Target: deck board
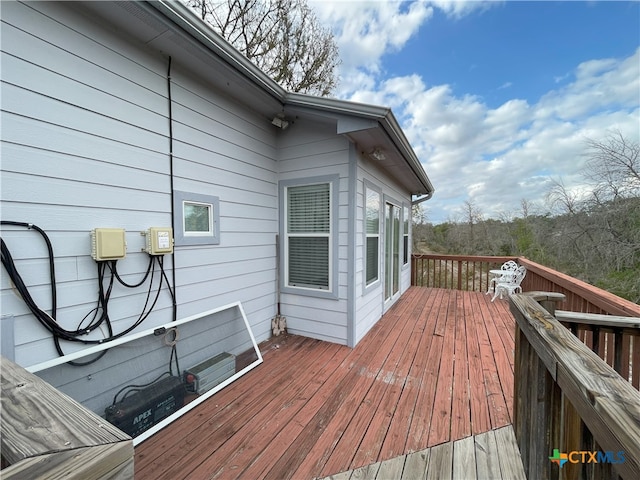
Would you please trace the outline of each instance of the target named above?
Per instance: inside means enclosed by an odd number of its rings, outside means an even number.
[[[422,469],[434,464],[440,472],[447,470],[447,459],[456,453],[444,446],[427,455],[419,454],[382,466],[385,461],[438,445],[444,445],[507,425],[511,422],[513,393],[513,322],[506,301],[490,302],[490,297],[480,293],[413,287],[385,314],[355,349],[292,335],[278,337],[260,345],[264,359],[263,363],[152,437],[136,447],[135,480],[193,478],[315,478],[352,470],[351,478],[371,478],[381,472]],[[477,447],[475,459],[479,470],[490,472],[500,468],[493,459],[484,458]],[[467,443],[457,447],[469,452]]]
[[[527,480],[524,471],[512,426],[511,425],[432,447],[423,450],[373,464],[354,470],[346,471],[326,477],[320,480],[387,480],[391,479],[410,480],[482,480],[486,479],[499,480]]]

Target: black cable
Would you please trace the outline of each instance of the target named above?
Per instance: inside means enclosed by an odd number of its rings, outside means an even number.
[[[175,287],[171,285],[165,271],[163,257],[158,257],[158,262],[161,270],[161,274],[167,283],[167,287],[171,296],[172,300],[173,310],[173,321],[177,320],[176,319],[176,302]]]
[[[53,247],[46,233],[39,227],[33,224],[23,222],[9,221],[0,221],[0,225],[10,225],[23,227],[37,231],[41,235],[45,242],[47,247],[49,258],[50,279],[52,304],[51,311],[51,317],[55,318],[57,309],[57,297],[55,283],[55,267],[53,259],[54,258],[53,251]],[[3,252],[3,266],[4,264],[4,250]]]
[[[115,276],[119,283],[128,288],[136,288],[140,286],[145,282],[148,277],[152,267],[153,261],[153,256],[149,256],[149,263],[145,274],[140,282],[136,284],[129,284],[122,280],[117,271],[117,263],[115,260],[110,263],[109,266],[110,269]]]
[[[124,391],[130,389],[133,391],[138,391],[142,389],[152,385],[160,380],[164,377],[171,374],[168,372],[164,372],[158,377],[154,380],[146,384],[138,385],[128,385],[124,387],[115,394],[112,404],[116,404],[118,396]],[[132,392],[128,391],[123,398],[123,399]]]
[[[175,195],[174,190],[174,158],[173,151],[174,143],[173,126],[172,99],[171,76],[172,59],[170,55],[168,59],[167,76],[167,92],[168,102],[169,152],[170,186],[170,193],[171,222],[172,232],[176,231],[175,219],[174,202]],[[175,290],[176,278],[176,260],[175,251],[171,254],[172,268],[172,284]],[[173,316],[172,321],[177,321],[177,304],[175,291],[173,291],[172,293],[173,307]]]
[[[97,262],[99,291],[96,307],[81,320],[76,330],[68,330],[61,327],[56,321],[57,301],[53,246],[45,231],[31,223],[10,221],[1,221],[1,225],[9,225],[23,227],[37,231],[43,238],[47,246],[48,253],[52,299],[51,315],[43,310],[36,304],[16,267],[12,256],[4,241],[0,236],[0,246],[2,263],[18,293],[37,320],[52,334],[56,350],[60,356],[65,356],[59,341],[63,340],[91,345],[101,344],[121,337],[129,333],[141,324],[148,317],[155,307],[162,289],[163,279],[169,283],[160,257],[151,256],[143,281],[136,285],[128,285],[118,276],[115,260],[110,264],[106,262]],[[133,325],[121,332],[114,335],[111,322],[108,313],[108,305],[115,279],[124,285],[133,288],[141,284],[148,278],[151,273],[151,280],[147,294],[145,304],[140,315]],[[160,281],[156,295],[147,311],[152,291],[156,257],[161,269]],[[81,338],[98,328],[105,323],[108,330],[106,337],[101,339],[89,339]],[[107,266],[111,273],[108,285],[105,291],[104,278]],[[175,295],[169,284],[169,289],[174,305],[174,317],[175,315]],[[94,360],[87,362],[69,362],[81,365],[92,364]],[[91,321],[85,327],[84,322],[93,314]]]
[[[18,271],[4,240],[0,238],[0,246],[2,263],[15,287],[21,297],[29,309],[45,328],[53,334],[67,340],[78,341],[76,337],[89,333],[100,326],[102,319],[80,330],[67,330],[60,327],[56,321],[54,316],[39,308],[31,296],[25,283]],[[55,282],[55,276],[52,276],[53,282]],[[52,313],[56,309],[52,307]]]

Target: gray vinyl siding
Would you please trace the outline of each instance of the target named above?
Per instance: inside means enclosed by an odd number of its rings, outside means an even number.
[[[175,275],[178,320],[240,301],[258,343],[268,338],[277,298],[276,234],[282,235],[280,186],[315,178],[332,178],[337,206],[334,256],[335,286],[329,299],[290,290],[280,296],[281,310],[291,333],[354,346],[383,315],[383,242],[380,247],[380,283],[364,289],[364,179],[379,187],[381,194],[410,205],[411,195],[365,158],[356,158],[358,148],[337,132],[329,110],[316,116],[314,110],[291,119],[288,130],[276,129],[265,111],[282,105],[258,88],[251,90],[264,109],[261,114],[248,98],[234,98],[228,93],[240,89],[216,90],[208,77],[185,67],[198,56],[198,69],[212,69],[209,54],[172,33],[163,34],[160,42],[182,42],[184,55],[173,55],[171,73],[171,123],[169,117],[168,58],[159,50],[127,36],[107,19],[96,18],[75,2],[1,2],[1,183],[2,219],[32,223],[46,230],[54,247],[58,303],[58,323],[71,330],[97,305],[97,265],[90,255],[90,231],[98,227],[125,228],[128,254],[116,264],[120,275],[131,284],[143,277],[149,261],[140,232],[152,227],[167,227],[172,225],[172,190],[219,198],[219,244],[176,246],[174,255],[163,257],[168,279]],[[122,385],[149,382],[167,367],[168,349],[155,337],[110,352],[90,368],[53,367],[39,374],[98,413]],[[26,368],[58,357],[50,333],[41,326],[14,292],[4,268],[0,274],[0,302],[5,334],[12,334],[14,360]],[[223,351],[240,354],[251,346],[236,313],[218,312],[180,327],[180,364],[183,369]],[[4,226],[1,233],[36,303],[47,311],[51,305],[47,250],[38,233],[22,228]],[[115,284],[108,307],[115,334],[136,321],[147,300],[147,286],[131,289]],[[172,300],[165,285],[151,314],[137,329],[146,330],[172,321]],[[157,33],[144,19],[118,11],[112,16]],[[410,270],[402,269],[400,291],[409,287]],[[63,342],[65,354],[87,347]]]
[[[359,342],[381,317],[384,312],[384,208],[385,198],[391,198],[399,202],[400,209],[404,205],[410,205],[412,195],[391,179],[369,159],[361,156],[358,160],[356,190],[356,217],[355,240],[356,245],[355,274],[355,291],[356,295],[355,310],[355,343]],[[365,202],[364,193],[365,181],[381,191],[381,215],[383,219],[381,223],[380,238],[380,255],[379,259],[380,271],[380,280],[372,285],[365,288],[365,262],[364,258],[365,252],[364,243],[365,239],[364,228]],[[404,268],[400,264],[400,294],[404,293],[410,286],[410,268]]]
[[[348,190],[349,156],[349,141],[336,135],[334,126],[319,123],[307,122],[303,124],[295,123],[280,136],[278,145],[279,149],[278,159],[279,177],[282,181],[301,180],[313,178],[338,175],[338,232],[334,232],[338,237],[337,267],[337,299],[317,298],[312,295],[287,293],[281,293],[281,312],[287,319],[288,332],[347,345],[348,247],[349,221],[348,214],[349,194]]]
[[[49,235],[55,251],[59,324],[71,330],[96,304],[97,265],[90,257],[89,230],[98,227],[126,228],[127,255],[117,266],[125,281],[134,282],[143,276],[148,262],[140,232],[151,226],[171,226],[171,200],[167,74],[168,59],[78,12],[72,2],[63,7],[56,4],[2,2],[2,219],[29,222],[42,227]],[[275,236],[277,232],[277,173],[275,133],[269,122],[232,99],[217,94],[174,61],[172,79],[175,189],[220,196],[221,243],[215,246],[179,247],[175,251],[178,319],[240,300],[259,342],[270,336],[270,320],[275,313]],[[14,294],[5,271],[0,275],[2,313],[14,315],[15,359],[26,367],[57,357],[51,337]],[[1,232],[37,304],[48,310],[51,301],[45,246],[37,233],[20,228],[7,227]],[[114,286],[109,309],[116,333],[135,321],[144,304],[147,290]],[[165,287],[151,316],[139,327],[141,331],[172,320],[171,298]],[[171,279],[171,257],[165,256],[165,269]],[[79,348],[65,344],[65,353]]]
[[[178,268],[176,275],[180,291],[180,317],[186,317],[216,306],[242,300],[257,338],[262,341],[270,336],[270,321],[275,312],[275,238],[277,231],[277,177],[275,155],[275,138],[272,125],[222,96],[216,94],[195,78],[178,71],[171,75],[175,85],[172,90],[174,125],[174,188],[178,190],[218,196],[220,200],[220,244],[210,247],[203,246],[179,247],[176,254]]]

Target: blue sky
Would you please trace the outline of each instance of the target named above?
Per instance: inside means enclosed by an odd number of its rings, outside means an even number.
[[[579,172],[584,162],[585,138],[602,139],[616,129],[636,143],[640,138],[640,2],[515,2],[452,1],[414,2],[327,0],[310,3],[321,22],[334,32],[342,60],[337,98],[391,106],[436,188],[436,196],[425,204],[428,221],[460,220],[464,201],[472,201],[486,217],[517,216],[524,198],[542,213],[548,209],[544,198],[554,180],[562,180],[566,186],[579,194],[589,190]]]

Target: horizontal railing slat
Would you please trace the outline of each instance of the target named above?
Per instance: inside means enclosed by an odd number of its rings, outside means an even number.
[[[640,317],[628,317],[577,312],[573,312],[561,310],[556,310],[555,315],[560,322],[568,322],[589,325],[595,325],[612,329],[617,328],[623,328],[636,329],[640,331]]]

